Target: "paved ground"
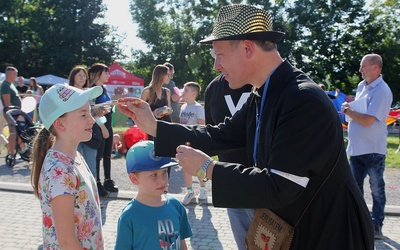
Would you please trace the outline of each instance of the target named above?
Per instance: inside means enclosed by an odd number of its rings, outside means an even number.
[[[0,182],[24,183],[29,185],[30,166],[28,163],[21,160],[17,160],[17,164],[12,168],[8,167],[5,163],[4,158],[0,156]],[[400,170],[392,169],[385,169],[386,192],[388,205],[400,206]],[[111,176],[115,183],[119,186],[120,190],[131,191],[137,191],[136,187],[131,183],[126,172],[125,163],[125,159],[123,158],[112,159],[112,165]],[[186,190],[183,179],[182,170],[180,167],[176,166],[171,169],[171,175],[169,183],[169,192],[173,194],[184,194]],[[365,184],[365,198],[367,204],[372,204],[368,179],[366,177]],[[193,178],[193,185],[196,193],[198,193],[199,182],[198,182],[197,178]],[[211,191],[212,180],[206,183],[210,195]],[[103,179],[104,177],[103,173],[101,169],[101,175]]]
[[[20,161],[12,169],[4,164],[0,166],[0,236],[0,249],[41,249],[41,225],[40,208],[38,200],[33,196],[29,182],[30,166],[25,162]],[[186,207],[194,235],[187,242],[189,249],[236,249],[225,209],[221,208],[214,208],[211,203],[211,196],[206,203],[200,204],[192,203]],[[120,192],[111,194],[108,198],[102,198],[104,231],[106,249],[113,249],[115,241],[117,220],[122,209],[129,200],[135,196],[135,187],[129,181],[125,172],[124,159],[113,159],[112,177],[120,187]],[[386,237],[386,240],[375,241],[376,249],[400,249],[400,221],[399,182],[400,170],[387,169],[385,177],[387,183],[388,205],[383,232]],[[183,196],[184,188],[181,169],[176,167],[171,170],[171,175],[169,192],[180,200]],[[367,205],[371,199],[366,196]],[[206,185],[210,189],[211,183]],[[0,157],[0,164],[3,159]]]

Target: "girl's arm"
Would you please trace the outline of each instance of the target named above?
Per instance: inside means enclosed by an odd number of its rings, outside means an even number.
[[[38,86],[40,90],[40,96],[43,96],[44,92],[43,88],[40,86]]]
[[[166,89],[167,99],[168,103],[168,107],[171,107],[171,100],[170,99],[171,93],[169,89]]]
[[[58,196],[51,201],[51,207],[53,214],[54,223],[56,231],[58,241],[61,249],[83,249],[82,245],[79,242],[75,233],[74,203],[74,196],[69,194],[63,194]]]
[[[149,90],[145,88],[142,92],[140,99],[141,99],[147,102],[149,98]]]
[[[205,125],[205,119],[197,119],[198,126],[199,125]]]
[[[103,124],[98,126],[100,127],[103,137],[104,138],[109,138],[110,135],[108,130],[106,126]]]

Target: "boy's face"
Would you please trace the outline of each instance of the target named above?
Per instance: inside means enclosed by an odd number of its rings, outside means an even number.
[[[168,182],[168,167],[163,169],[156,170],[131,173],[129,176],[132,182],[137,185],[141,194],[154,197],[162,195],[167,188]]]
[[[197,92],[196,94],[196,92],[193,88],[189,86],[185,86],[183,90],[182,97],[185,102],[195,100]]]

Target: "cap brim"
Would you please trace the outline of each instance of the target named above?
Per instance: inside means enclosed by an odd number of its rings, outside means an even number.
[[[177,162],[171,162],[169,163],[164,165],[160,168],[165,168],[175,166],[179,165],[178,164]]]
[[[103,91],[102,87],[98,86],[96,86],[91,88],[90,88],[83,91],[79,93],[77,100],[74,105],[70,105],[70,106],[66,112],[70,112],[80,108],[81,107],[86,103],[91,100],[96,98],[101,95]]]
[[[214,41],[231,40],[259,40],[264,41],[262,40],[269,41],[274,43],[278,43],[281,41],[285,34],[284,32],[276,31],[265,31],[261,32],[257,32],[242,34],[224,37],[217,37],[213,35],[210,36],[200,41],[200,44],[210,44]]]

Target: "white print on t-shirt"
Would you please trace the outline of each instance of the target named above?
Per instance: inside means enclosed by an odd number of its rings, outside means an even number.
[[[245,92],[244,94],[243,92],[236,106],[234,104],[231,96],[229,95],[225,95],[225,100],[228,108],[232,116],[242,107],[247,100],[250,95],[250,92]]]
[[[170,219],[165,219],[164,221],[160,220],[158,220],[158,232],[159,242],[162,250],[163,249],[181,249],[181,241],[179,232],[174,230],[174,226],[172,220]]]

